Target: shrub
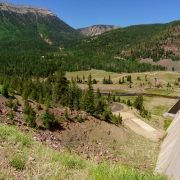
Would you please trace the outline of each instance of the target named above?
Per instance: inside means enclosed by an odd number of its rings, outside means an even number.
[[[77,119],[78,122],[82,122],[88,119],[87,116],[80,114],[78,118]]]
[[[38,111],[41,110],[41,106],[38,102],[36,106],[36,107]]]
[[[13,103],[11,97],[9,100],[5,102],[5,105],[10,108],[14,107],[13,106]]]
[[[58,122],[53,113],[50,113],[48,108],[46,109],[44,115],[43,113],[41,117],[44,127],[45,125],[45,128],[49,129],[54,128],[58,126]]]
[[[37,124],[36,123],[36,113],[29,103],[28,102],[26,99],[25,102],[23,112],[25,115],[23,118],[27,123],[29,126],[34,128]]]
[[[24,115],[23,118],[27,123],[29,125],[27,126],[34,127],[32,128],[36,127],[37,123],[36,122],[36,114],[34,110],[32,109],[34,108],[30,108],[29,113]]]
[[[120,116],[120,112],[117,117],[116,115],[111,115],[111,119],[112,123],[117,124],[122,124],[122,117]]]
[[[9,97],[8,92],[8,85],[6,84],[4,84],[1,89],[1,93],[4,97],[8,98]]]
[[[111,113],[108,111],[104,111],[102,114],[102,119],[105,121],[110,121],[111,118],[110,117]]]
[[[17,111],[19,103],[18,100],[16,100],[13,105],[12,108],[14,111]]]
[[[170,125],[172,121],[172,119],[168,119],[164,120],[164,129],[167,130],[167,129]]]
[[[119,96],[118,96],[116,100],[116,102],[121,102],[121,100]]]
[[[138,95],[138,96],[135,100],[133,104],[136,109],[141,110],[143,107],[143,96],[142,95]]]
[[[132,104],[130,100],[128,98],[127,104],[128,106],[132,106]]]
[[[9,117],[12,121],[14,118],[14,114],[12,109],[11,108],[9,115]]]
[[[14,154],[16,155],[12,156],[12,160],[10,161],[10,165],[16,169],[19,170],[21,170],[25,167],[26,161],[25,157],[21,157],[23,156],[19,154]]]

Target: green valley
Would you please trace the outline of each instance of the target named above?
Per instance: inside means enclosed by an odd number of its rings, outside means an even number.
[[[180,20],[162,24],[135,25],[122,28],[110,27],[113,29],[103,32],[109,27],[102,24],[102,35],[98,32],[90,32],[95,36],[86,36],[70,26],[60,19],[48,9],[28,6],[17,6],[1,1],[0,6],[0,163],[0,179],[105,179],[109,180],[124,179],[142,179],[152,180],[157,179],[161,180],[168,179],[165,175],[154,174],[157,158],[161,143],[166,135],[166,130],[172,121],[174,114],[170,117],[164,115],[178,101],[180,89]]]

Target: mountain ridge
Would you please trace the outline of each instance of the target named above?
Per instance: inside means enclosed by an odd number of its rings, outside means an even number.
[[[0,10],[12,11],[18,13],[25,14],[30,12],[35,13],[36,13],[40,14],[44,16],[48,15],[52,16],[56,16],[56,15],[52,13],[49,9],[45,8],[43,8],[35,6],[29,6],[19,5],[15,5],[10,3],[4,2],[0,2]]]
[[[121,27],[113,25],[106,25],[100,24],[98,25],[93,25],[88,27],[80,28],[77,29],[79,32],[86,36],[93,36],[101,34],[105,32],[110,31]]]
[[[19,6],[4,2],[0,2],[0,42],[1,40],[0,46],[2,50],[7,52],[12,51],[16,53],[21,51],[26,52],[31,50],[36,51],[47,51],[48,49],[58,50],[57,48],[55,49],[54,46],[58,47],[65,41],[82,37],[82,35],[78,31],[71,27],[59,18],[49,10],[45,8],[43,8],[32,6]]]

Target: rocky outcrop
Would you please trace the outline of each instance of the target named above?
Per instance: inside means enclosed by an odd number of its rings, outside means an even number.
[[[0,10],[9,11],[10,11],[22,14],[31,13],[38,14],[44,16],[48,15],[53,16],[57,16],[54,14],[49,10],[45,8],[36,7],[30,6],[19,6],[4,2],[1,2],[0,5]]]
[[[101,34],[105,32],[110,31],[114,29],[120,28],[119,26],[107,25],[95,25],[93,26],[87,27],[85,28],[81,28],[77,29],[79,32],[86,36],[93,36]]]

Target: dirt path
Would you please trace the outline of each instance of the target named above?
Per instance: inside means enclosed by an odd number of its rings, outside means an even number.
[[[117,107],[122,107],[117,105],[115,109],[118,111],[113,111],[112,110],[113,114],[118,115],[120,113],[121,117],[122,115],[123,123],[124,125],[129,128],[136,133],[142,135],[144,137],[154,141],[157,142],[164,137],[165,133],[165,131],[160,129],[156,129],[146,123],[140,119],[134,114],[131,112],[123,112],[121,109],[117,110]]]

